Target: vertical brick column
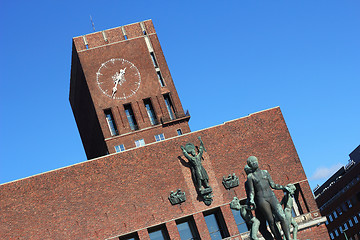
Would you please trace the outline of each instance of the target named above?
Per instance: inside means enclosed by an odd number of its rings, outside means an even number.
[[[203,213],[197,213],[193,215],[195,223],[199,233],[200,237],[200,239],[211,239],[210,233],[209,232],[204,218]]]
[[[147,229],[143,229],[139,231],[138,230],[138,235],[140,240],[150,240],[150,239]]]
[[[225,222],[230,235],[230,236],[239,235],[239,232],[236,223],[229,205],[223,205],[225,206],[221,206],[221,211]]]
[[[166,227],[168,231],[170,239],[173,240],[181,240],[180,235],[177,228],[176,222],[174,220],[166,223]]]

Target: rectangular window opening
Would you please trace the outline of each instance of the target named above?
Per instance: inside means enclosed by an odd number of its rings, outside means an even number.
[[[124,39],[127,40],[128,39],[127,35],[124,35]]]
[[[249,230],[245,221],[242,217],[239,210],[232,209],[232,213],[235,220],[235,222],[238,228],[240,234],[249,231]],[[246,205],[246,200],[241,200],[240,203],[242,205]]]
[[[153,64],[155,68],[158,68],[158,65],[155,57],[154,52],[150,52],[150,54]]]
[[[104,112],[106,119],[111,135],[111,136],[115,136],[118,135],[118,132],[115,121],[113,117],[111,109],[108,109],[104,110]]]
[[[220,209],[219,208],[216,212],[204,213],[204,215],[205,221],[207,226],[212,240],[222,239],[230,236],[229,235],[229,234],[225,223],[222,215],[220,211]]]
[[[182,130],[181,129],[177,129],[177,132],[178,136],[182,135]]]
[[[157,73],[158,79],[162,88],[163,86],[164,88],[165,84],[160,71],[156,71]]]
[[[177,219],[176,224],[180,235],[180,239],[183,240],[190,240],[188,239],[200,240],[200,236],[197,229],[196,225],[192,217],[184,219],[178,220]]]
[[[162,225],[149,229],[148,230],[149,236],[151,240],[170,240],[170,238],[167,230],[165,226],[166,225]]]
[[[136,233],[130,233],[132,234],[128,234],[124,236],[119,237],[119,240],[139,240],[138,234]]]
[[[145,143],[144,139],[138,139],[140,140],[136,140],[135,143],[136,147],[144,146],[145,144]]]
[[[125,111],[129,124],[131,130],[137,130],[139,129],[137,123],[132,109],[131,104],[126,104],[125,106],[124,104]]]
[[[164,94],[166,95],[163,95],[167,109],[167,110],[169,114],[170,119],[173,120],[175,119],[175,113],[173,105],[169,94]]]
[[[86,46],[86,49],[90,49],[89,48],[88,44],[84,45]]]
[[[161,134],[155,135],[155,138],[156,142],[160,141],[165,140],[164,134],[162,132]]]
[[[115,148],[116,152],[120,152],[125,151],[125,148],[123,144],[115,146]]]
[[[151,123],[151,125],[157,125],[158,123],[156,115],[150,99],[145,99],[144,102],[145,107],[149,118]]]

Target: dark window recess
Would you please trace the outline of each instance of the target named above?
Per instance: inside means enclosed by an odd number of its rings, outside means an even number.
[[[158,80],[159,80],[161,87],[164,87],[165,86],[164,81],[163,79],[160,71],[157,71]]]
[[[132,109],[131,104],[126,104],[125,106],[124,104],[125,111],[130,127],[131,130],[137,130],[139,129],[137,123]]]
[[[181,240],[188,240],[192,239],[196,240],[200,240],[200,237],[194,221],[192,217],[190,218],[184,219],[176,221],[177,226],[180,236]]]
[[[152,125],[154,125],[158,124],[158,123],[155,112],[154,110],[150,99],[145,99],[144,102],[145,107],[147,111],[148,116]]]
[[[169,114],[170,119],[173,120],[175,119],[175,113],[173,105],[169,94],[164,94],[166,95],[163,95],[167,109],[167,110]]]
[[[158,65],[155,57],[154,52],[150,52],[150,54],[153,64],[155,68],[158,68]]]
[[[163,225],[150,229],[148,229],[149,236],[151,240],[170,240],[170,238],[166,228],[165,225]]]
[[[239,231],[239,233],[243,233],[249,231],[249,230],[245,221],[240,214],[240,211],[239,211],[232,209],[232,212],[237,226]],[[239,202],[243,205],[244,205],[244,202]]]
[[[218,211],[207,214],[204,214],[205,221],[207,226],[212,240],[220,240],[224,238],[229,237],[229,234],[227,229],[222,215],[219,209]]]
[[[118,131],[112,114],[111,109],[108,109],[104,110],[104,111],[106,118],[107,122],[111,135],[111,136],[115,136],[118,135]]]
[[[124,236],[119,237],[119,240],[139,240],[138,234],[136,233],[131,233],[133,234],[129,234]]]
[[[181,129],[177,129],[177,133],[178,135],[182,135],[182,130]]]

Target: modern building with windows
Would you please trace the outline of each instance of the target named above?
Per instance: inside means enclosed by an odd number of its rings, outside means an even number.
[[[298,239],[329,239],[324,218],[320,213],[280,109],[275,107],[191,133],[188,123],[190,117],[188,112],[184,111],[164,57],[158,38],[151,20],[131,24],[73,38],[72,61],[70,87],[70,102],[88,160],[77,164],[1,185],[0,239],[116,239],[121,240],[206,239],[248,239],[248,227],[238,212],[230,209],[230,201],[236,196],[242,203],[246,202],[245,182],[247,178],[244,169],[248,156],[258,156],[260,168],[268,171],[275,182],[284,185],[292,182],[296,187],[293,214],[299,225]],[[191,164],[183,154],[181,146],[188,146],[192,143],[196,153],[202,151],[201,163],[207,174],[209,188],[197,189]],[[275,191],[279,202],[284,195],[282,191]]]
[[[322,215],[327,217],[326,225],[331,239],[360,240],[360,165],[360,145],[349,154],[349,161],[347,165],[342,167],[334,174],[322,185],[317,187],[314,191],[315,198]]]

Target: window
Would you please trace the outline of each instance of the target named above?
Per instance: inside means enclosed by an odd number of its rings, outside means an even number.
[[[337,209],[338,214],[341,215],[342,215],[342,211],[339,206]]]
[[[144,139],[138,139],[140,140],[136,140],[135,143],[136,147],[144,146],[145,144]]]
[[[349,209],[350,207],[351,209],[352,205],[351,202],[348,200],[347,199],[346,203]]]
[[[348,222],[350,227],[353,227],[353,224],[351,219],[350,218]]]
[[[223,218],[220,211],[217,211],[217,212],[204,215],[205,221],[212,240],[219,240],[224,238],[229,237]]]
[[[171,120],[174,120],[175,118],[174,112],[175,113],[173,105],[169,94],[165,94],[164,96],[163,94],[165,102],[169,115]]]
[[[157,142],[160,141],[165,140],[164,134],[162,132],[161,134],[155,135],[155,139]]]
[[[334,210],[333,214],[335,219],[337,218],[337,214]]]
[[[347,223],[344,223],[344,229],[345,231],[349,229],[348,228]],[[341,226],[340,227],[341,229]]]
[[[181,240],[183,240],[200,239],[196,226],[193,219],[191,217],[190,219],[182,220],[176,222],[177,226],[180,236]]]
[[[329,223],[327,219],[325,223],[327,226]]]
[[[144,102],[145,107],[149,118],[152,125],[156,125],[158,123],[157,120],[156,115],[154,110],[150,99],[145,99]]]
[[[111,136],[115,136],[118,135],[118,131],[112,114],[111,109],[107,109],[105,110],[104,111],[104,112],[106,119],[111,135]]]
[[[119,237],[119,240],[139,240],[138,234],[136,233],[131,233],[133,234],[124,235],[126,236]]]
[[[329,216],[328,214],[328,217],[331,223],[333,220],[331,213]]]
[[[165,86],[164,81],[163,79],[160,71],[157,71],[158,80],[159,80],[161,87],[164,87]]]
[[[334,237],[333,233],[330,233],[331,240],[332,239],[334,239]]]
[[[163,224],[162,226],[161,226],[151,229],[148,230],[149,236],[151,240],[170,240],[170,238],[166,228]]]
[[[339,234],[337,230],[334,231],[336,236],[339,236]]]
[[[177,133],[178,135],[182,135],[182,130],[181,129],[177,129]]]
[[[116,153],[117,152],[121,152],[125,150],[125,148],[123,144],[115,146]]]
[[[126,104],[125,106],[124,104],[125,111],[130,127],[131,130],[138,130],[138,126],[132,109],[131,104]]]
[[[339,227],[340,233],[344,233],[343,232],[342,226]],[[346,230],[346,229],[345,228],[345,230]]]
[[[357,224],[358,222],[358,220],[356,216],[353,217],[355,223]]]
[[[232,212],[237,226],[239,231],[239,233],[243,233],[249,231],[246,224],[244,220],[241,216],[239,211],[232,209]]]
[[[150,52],[150,54],[153,64],[155,68],[158,68],[158,65],[155,57],[154,52]]]

